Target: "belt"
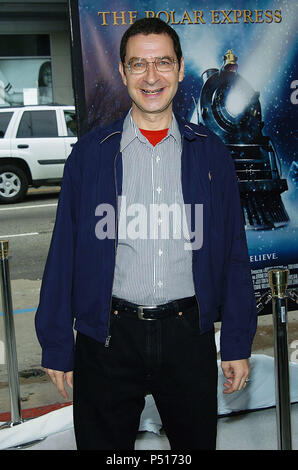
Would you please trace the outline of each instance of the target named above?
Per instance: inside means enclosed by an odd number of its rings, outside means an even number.
[[[143,320],[158,320],[163,319],[170,316],[175,316],[180,313],[181,314],[186,308],[191,308],[197,305],[195,296],[179,299],[178,299],[162,305],[144,306],[129,302],[123,299],[119,299],[115,297],[112,298],[112,309],[118,313],[119,310],[129,315],[137,318]]]

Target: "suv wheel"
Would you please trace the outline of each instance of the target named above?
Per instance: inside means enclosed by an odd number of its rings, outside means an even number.
[[[13,203],[21,201],[25,196],[27,192],[28,188],[28,183],[27,178],[25,173],[22,169],[15,166],[9,165],[0,166],[0,203]]]

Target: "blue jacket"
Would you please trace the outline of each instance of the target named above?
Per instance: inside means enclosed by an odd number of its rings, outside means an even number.
[[[78,141],[66,162],[54,229],[41,287],[40,300],[35,319],[37,335],[42,348],[42,367],[65,371],[73,370],[74,342],[73,329],[104,343],[109,333],[109,318],[117,242],[117,237],[100,240],[96,237],[95,228],[99,219],[95,212],[98,205],[104,203],[113,205],[117,219],[117,197],[121,194],[122,178],[122,157],[119,149],[124,118],[104,129],[91,131]],[[241,359],[250,357],[252,342],[256,329],[257,313],[238,186],[234,163],[228,151],[218,137],[203,126],[189,123],[176,115],[182,138],[183,149],[181,167],[182,190],[185,204],[203,204],[203,243],[201,249],[192,249],[193,279],[200,312],[200,322],[201,334],[211,329],[214,322],[221,318],[221,360]]]

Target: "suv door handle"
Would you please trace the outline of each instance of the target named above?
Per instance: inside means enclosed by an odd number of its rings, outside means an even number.
[[[25,144],[19,144],[17,147],[21,149],[28,148],[29,148],[29,145]]]

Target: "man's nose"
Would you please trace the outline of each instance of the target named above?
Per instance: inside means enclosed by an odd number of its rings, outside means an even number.
[[[148,62],[147,67],[147,69],[145,75],[145,80],[149,83],[154,83],[159,79],[159,75],[154,62]]]

